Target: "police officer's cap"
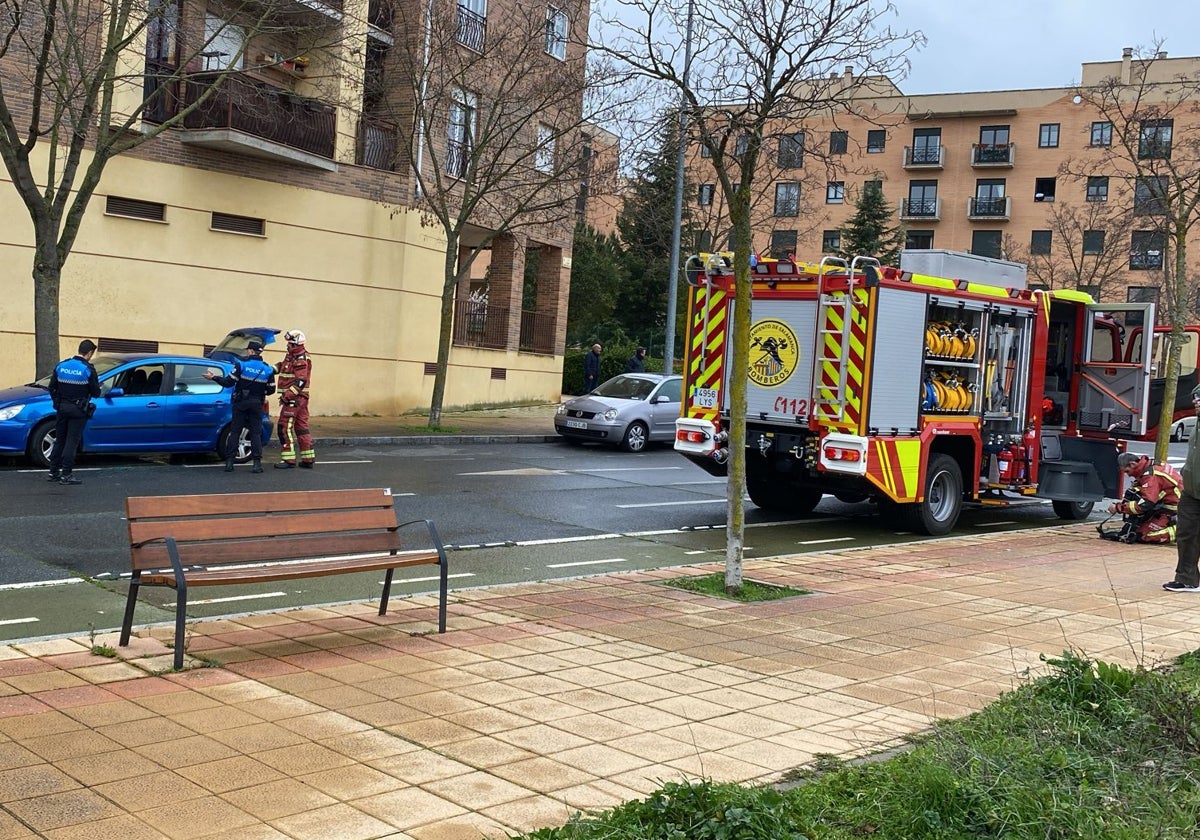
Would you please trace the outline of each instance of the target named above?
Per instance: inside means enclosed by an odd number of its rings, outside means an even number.
[[[247,343],[247,350],[256,350],[260,351],[264,348],[262,342],[256,339],[250,339]]]

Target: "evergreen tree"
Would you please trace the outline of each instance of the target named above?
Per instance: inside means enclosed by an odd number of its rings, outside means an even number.
[[[587,346],[596,341],[608,342],[619,330],[614,315],[618,292],[622,284],[622,249],[615,235],[606,236],[581,223],[576,228],[573,247],[566,334],[567,346]]]
[[[841,249],[838,255],[849,258],[859,255],[876,256],[883,265],[898,266],[901,250],[905,247],[906,231],[902,224],[890,225],[895,210],[885,200],[881,187],[869,181],[856,202],[856,212],[840,230]]]

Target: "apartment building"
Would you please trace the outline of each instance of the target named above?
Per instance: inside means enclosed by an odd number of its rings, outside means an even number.
[[[152,1],[153,23],[129,49],[123,77],[116,82],[115,112],[132,114],[144,106],[139,125],[148,132],[187,113],[177,125],[109,162],[63,272],[60,306],[61,348],[67,356],[83,336],[98,339],[102,350],[159,350],[200,354],[235,327],[302,328],[314,359],[314,414],[393,414],[428,407],[436,370],[448,239],[435,217],[437,190],[453,215],[482,190],[471,156],[485,140],[489,114],[520,111],[518,102],[503,103],[517,83],[483,61],[512,40],[519,21],[529,42],[520,73],[560,87],[583,60],[589,6],[564,0],[226,0],[182,0],[168,9]],[[562,213],[542,207],[536,217],[508,226],[501,202],[521,188],[491,183],[492,196],[458,226],[457,253],[481,252],[471,276],[484,279],[482,294],[465,279],[453,290],[456,299],[444,407],[551,401],[559,397],[578,171],[555,128],[580,120],[580,105],[561,99],[524,121],[522,140],[537,150],[528,171],[569,170],[570,188],[561,190]],[[32,236],[28,213],[9,182],[0,191],[1,249],[8,269],[0,275],[0,351],[13,382],[47,372],[33,370]]]
[[[855,90],[850,107],[819,124],[784,127],[766,151],[768,176],[755,203],[754,249],[760,253],[814,260],[841,247],[839,230],[853,214],[864,189],[881,188],[910,249],[946,249],[1028,262],[1031,285],[1081,287],[1106,300],[1155,299],[1165,253],[1160,212],[1148,178],[1137,178],[1111,167],[1115,127],[1071,87],[951,93],[907,96],[887,78],[856,79],[847,67],[842,84]],[[1185,78],[1200,86],[1200,57],[1170,58],[1163,52],[1150,61],[1140,61],[1127,48],[1120,60],[1082,64],[1081,88],[1104,86],[1111,79],[1138,91],[1146,105]],[[1179,157],[1200,165],[1199,100],[1174,109],[1166,118],[1141,121],[1139,156],[1169,158],[1173,141]],[[706,230],[701,246],[723,246],[722,230],[728,229],[714,181],[699,157],[692,163],[693,213]],[[1196,228],[1189,243],[1189,272],[1200,277],[1200,230]]]

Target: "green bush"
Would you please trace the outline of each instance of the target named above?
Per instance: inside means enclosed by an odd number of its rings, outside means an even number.
[[[592,351],[590,345],[583,349],[568,348],[565,352],[562,382],[562,394],[567,395],[578,395],[583,393],[584,365],[584,356]],[[631,342],[631,344],[610,345],[602,347],[600,381],[603,382],[625,371],[626,363],[640,345]],[[661,372],[663,360],[647,356],[645,362],[646,372]]]

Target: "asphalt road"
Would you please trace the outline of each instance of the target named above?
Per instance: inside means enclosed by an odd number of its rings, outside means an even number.
[[[402,520],[432,518],[449,549],[453,589],[719,560],[724,557],[725,485],[664,447],[633,455],[606,448],[552,444],[407,447],[369,446],[326,447],[315,470],[268,471],[255,476],[243,465],[231,476],[212,458],[93,458],[75,468],[85,484],[69,488],[44,481],[44,473],[15,462],[0,468],[0,641],[111,629],[119,624],[129,552],[123,510],[126,496],[385,486],[392,488]],[[869,503],[847,506],[828,496],[812,515],[797,520],[758,510],[747,501],[746,558],[914,541],[918,536],[888,529]],[[283,586],[206,589],[190,613],[200,617],[378,597],[380,575],[357,575],[289,582]],[[1008,507],[968,508],[959,522],[959,533],[1055,526],[1058,522],[1047,504],[1034,502]],[[169,620],[170,591],[147,589],[137,613],[137,624]],[[397,595],[431,592],[437,585],[425,567],[401,575]]]

